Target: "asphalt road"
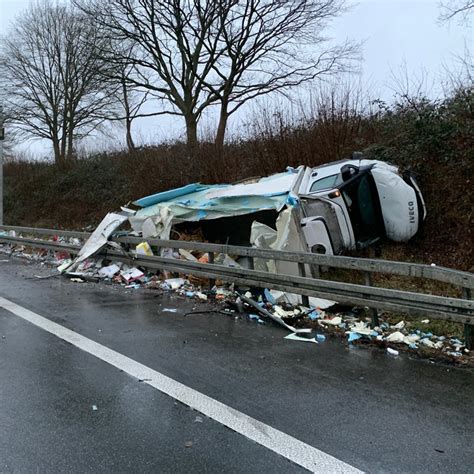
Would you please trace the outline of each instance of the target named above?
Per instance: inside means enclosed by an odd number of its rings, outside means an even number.
[[[210,312],[185,316],[193,308],[204,310],[209,306],[176,296],[159,296],[150,291],[125,291],[120,287],[90,283],[78,284],[59,278],[38,280],[33,275],[51,273],[52,269],[16,261],[7,262],[0,255],[0,296],[148,367],[364,472],[473,472],[474,458],[474,379],[472,370],[459,369],[408,358],[405,354],[395,360],[381,350],[344,346],[340,341],[328,339],[320,345],[284,340],[285,330],[270,323],[261,326],[255,322]],[[144,382],[0,307],[0,472],[304,472],[301,466],[185,405]]]

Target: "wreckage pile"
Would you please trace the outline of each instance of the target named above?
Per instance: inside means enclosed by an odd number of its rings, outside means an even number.
[[[443,335],[439,336],[420,329],[412,329],[411,323],[403,321],[391,325],[387,320],[376,327],[372,327],[364,309],[343,307],[335,302],[316,298],[310,298],[310,306],[306,307],[299,303],[299,296],[268,289],[242,288],[219,281],[211,288],[209,280],[190,276],[173,274],[167,271],[150,272],[143,268],[131,267],[118,261],[112,262],[106,258],[90,257],[83,260],[71,271],[67,271],[74,262],[66,252],[54,252],[46,250],[31,250],[23,246],[0,245],[0,252],[22,258],[29,261],[56,266],[58,271],[51,275],[37,277],[47,278],[63,274],[73,282],[81,283],[89,281],[114,283],[122,286],[127,290],[158,290],[198,301],[222,305],[222,313],[233,315],[245,314],[250,320],[262,325],[271,319],[291,331],[286,339],[317,343],[323,343],[328,335],[337,335],[346,339],[349,344],[374,344],[386,348],[388,354],[396,358],[401,350],[438,356],[453,360],[460,360],[470,355],[469,351],[461,340]],[[187,251],[174,251],[168,248],[167,257],[177,259],[207,261],[207,254],[194,254]],[[230,255],[217,255],[215,261],[228,266],[239,265]],[[136,246],[135,255],[153,255],[151,247],[145,242]],[[78,246],[82,243],[76,238],[68,239],[60,237],[53,237],[52,241],[67,243]],[[429,320],[422,320],[421,323],[428,325]]]

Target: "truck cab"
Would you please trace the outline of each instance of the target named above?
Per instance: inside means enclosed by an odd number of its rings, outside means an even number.
[[[366,247],[383,238],[398,242],[406,242],[415,235],[426,216],[426,209],[422,195],[413,175],[409,174],[402,175],[397,167],[381,161],[364,159],[361,154],[353,154],[352,159],[335,162],[315,168],[307,168],[302,171],[298,193],[302,212],[301,227],[310,252],[336,254],[349,250]]]

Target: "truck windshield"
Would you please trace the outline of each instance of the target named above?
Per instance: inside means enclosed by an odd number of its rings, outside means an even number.
[[[357,244],[361,246],[379,238],[384,235],[384,226],[377,191],[372,176],[368,173],[363,173],[356,178],[339,187],[348,210]]]

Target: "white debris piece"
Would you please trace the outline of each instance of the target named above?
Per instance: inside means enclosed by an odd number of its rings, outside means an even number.
[[[171,278],[173,279],[169,279],[165,280],[165,283],[173,290],[179,289],[179,288],[185,284],[185,280],[182,278]]]
[[[387,342],[400,343],[404,342],[405,335],[399,331],[397,331],[395,332],[390,334],[386,339]]]
[[[350,326],[351,331],[357,333],[361,335],[371,335],[373,331],[365,322],[361,321],[354,323],[354,325]]]
[[[416,334],[410,334],[412,335],[405,336],[403,340],[404,343],[408,345],[413,344],[420,340],[420,336]]]
[[[130,283],[144,277],[145,276],[143,272],[138,269],[134,267],[125,271],[121,271],[120,274],[123,279],[126,283]]]
[[[404,322],[403,320],[398,323],[392,326],[391,327],[395,329],[403,329],[405,326],[405,320]]]
[[[179,254],[185,259],[189,261],[196,262],[198,261],[198,259],[188,251],[184,249],[179,249]]]
[[[111,265],[104,267],[100,268],[98,272],[100,277],[107,278],[111,278],[120,271],[120,267],[116,264],[111,264]]]
[[[335,317],[331,319],[324,319],[318,320],[320,324],[332,325],[336,326],[342,323],[342,318],[338,316]]]
[[[318,343],[314,337],[312,338],[301,337],[294,333],[288,335],[283,339],[292,340],[305,342],[309,342],[318,344]]]

